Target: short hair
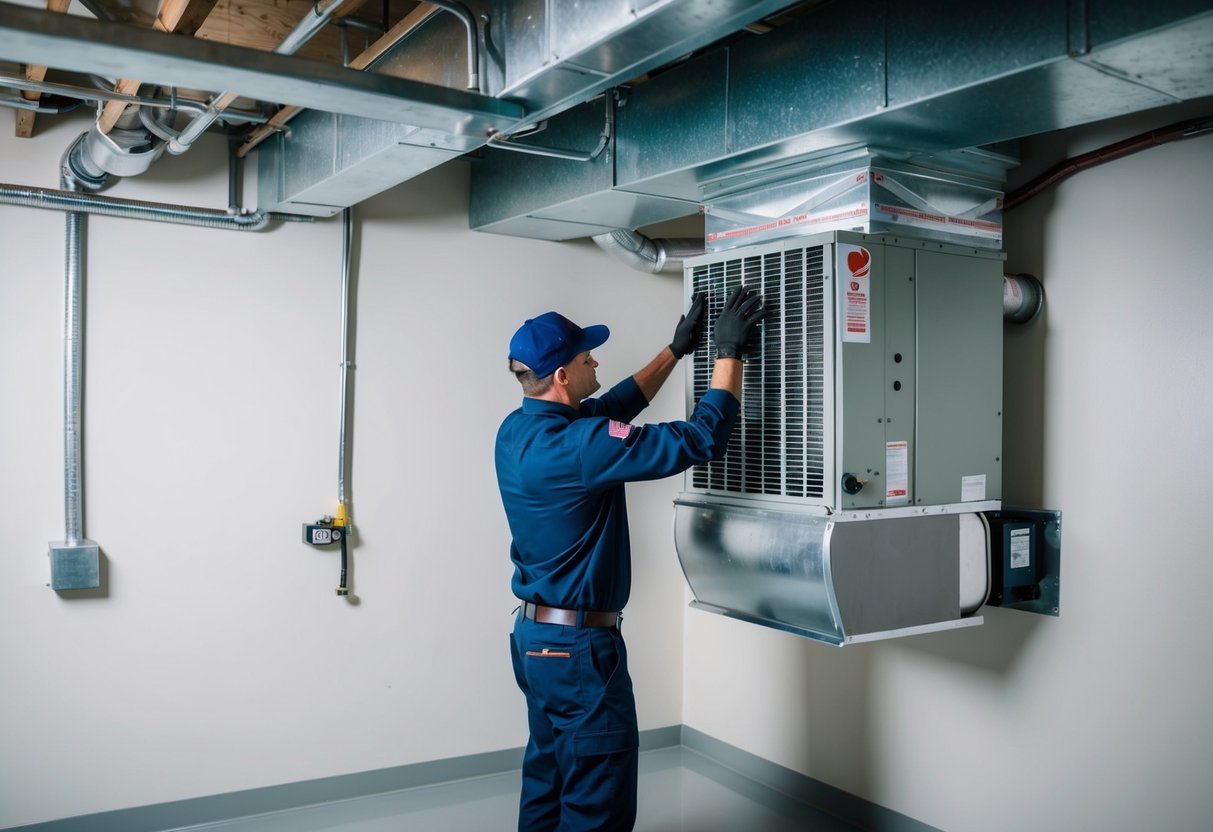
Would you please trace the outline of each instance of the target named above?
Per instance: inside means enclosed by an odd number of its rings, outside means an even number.
[[[527,365],[515,359],[509,359],[509,369],[520,382],[525,396],[534,396],[543,395],[552,385],[554,373],[539,379]]]

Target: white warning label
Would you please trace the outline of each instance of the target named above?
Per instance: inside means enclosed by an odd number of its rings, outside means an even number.
[[[1030,567],[1031,529],[1010,529],[1010,565],[1011,569]]]
[[[895,505],[907,503],[909,499],[908,488],[908,441],[903,441],[886,442],[886,505]]]
[[[840,243],[837,247],[837,271],[839,282],[839,317],[842,342],[871,343],[871,293],[870,289],[871,255],[867,249],[861,246]]]

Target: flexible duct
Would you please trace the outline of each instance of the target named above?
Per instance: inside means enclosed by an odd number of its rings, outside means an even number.
[[[684,259],[704,254],[704,243],[697,239],[651,239],[633,230],[619,229],[605,234],[597,235],[592,238],[599,247],[634,269],[650,273],[667,272],[681,273]]]
[[[261,230],[272,219],[311,221],[305,218],[259,212],[233,215],[221,210],[167,204],[75,193],[71,191],[0,184],[0,204],[138,219],[177,224],[246,231]]]

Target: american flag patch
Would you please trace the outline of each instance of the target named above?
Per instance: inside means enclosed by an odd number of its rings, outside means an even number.
[[[632,425],[615,420],[609,420],[608,427],[608,431],[609,435],[616,438],[625,439],[629,436],[633,428]]]

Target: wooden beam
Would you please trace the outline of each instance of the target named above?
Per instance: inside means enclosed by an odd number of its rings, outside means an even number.
[[[153,23],[153,29],[163,32],[185,34],[191,37],[202,24],[215,6],[217,0],[162,0],[157,16]],[[101,115],[98,120],[98,127],[103,133],[108,133],[129,105],[120,101],[108,101],[104,107]],[[137,79],[121,79],[116,86],[116,91],[126,95],[135,95],[142,83]]]
[[[18,109],[16,116],[16,128],[15,135],[20,138],[28,138],[32,136],[36,113],[30,110]],[[27,65],[25,69],[26,80],[37,82],[42,82],[45,78],[47,67],[38,65]],[[52,12],[65,13],[71,0],[47,0],[47,10]],[[41,93],[34,91],[22,91],[21,95],[26,100],[35,102],[40,99]]]
[[[359,70],[365,69],[419,25],[438,11],[438,7],[422,2],[409,14],[349,63],[349,68]],[[282,108],[266,123],[254,129],[237,150],[237,156],[243,158],[253,149],[271,135],[279,130],[304,109],[300,107],[291,105]]]

